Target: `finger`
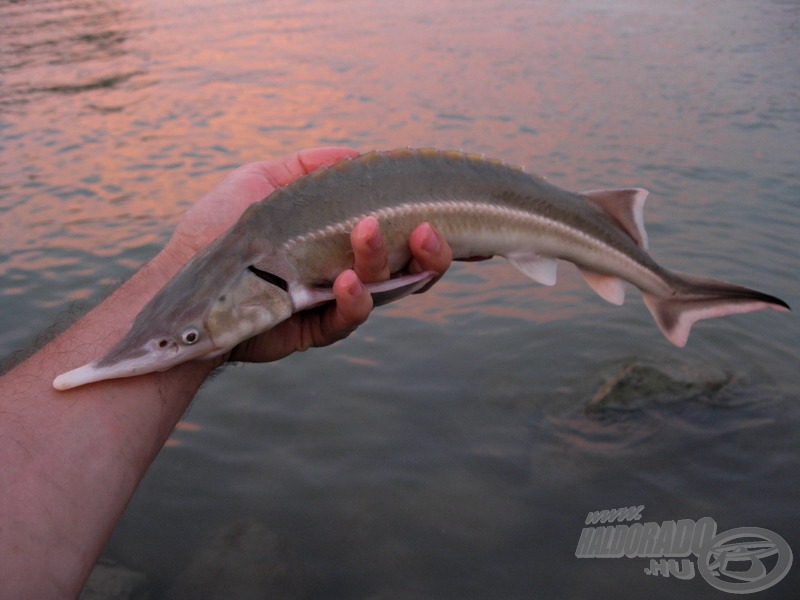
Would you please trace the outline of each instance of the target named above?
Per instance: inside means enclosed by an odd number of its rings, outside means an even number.
[[[321,307],[293,316],[265,334],[257,336],[239,344],[230,354],[229,360],[236,361],[264,362],[279,359],[296,351],[304,351],[312,347],[323,347],[345,338],[367,319],[373,306],[372,297],[353,271],[347,270],[340,274],[335,281],[333,287],[336,302],[326,307]]]
[[[242,166],[230,173],[209,193],[202,200],[191,207],[179,226],[187,230],[186,238],[202,237],[202,229],[207,228],[207,221],[213,223],[215,230],[224,231],[254,202],[262,199],[279,187],[285,186],[298,178],[324,166],[329,166],[346,158],[351,158],[358,155],[357,151],[343,147],[326,147],[299,151],[287,157],[251,163]],[[194,231],[186,224],[195,221],[199,221],[195,227],[198,231]]]
[[[380,233],[378,221],[373,216],[368,216],[360,221],[351,232],[351,243],[354,254],[354,270],[360,280],[366,283],[387,280],[390,276],[388,261],[388,253],[383,239]]]
[[[323,166],[330,166],[340,161],[345,158],[356,158],[360,153],[350,147],[335,146],[300,150],[297,153],[297,159],[301,164],[306,174],[314,171]]]
[[[452,260],[452,250],[443,237],[430,223],[423,223],[413,230],[409,238],[409,246],[413,257],[409,265],[409,270],[412,274],[424,271],[437,271],[441,276],[449,267]]]
[[[274,187],[281,187],[290,183],[299,177],[310,173],[321,167],[333,165],[343,159],[356,157],[359,153],[353,149],[344,147],[322,147],[302,150],[282,159],[257,163],[265,176]]]
[[[335,304],[326,311],[321,322],[321,338],[316,345],[325,345],[346,337],[368,318],[373,306],[372,297],[353,270],[348,270],[341,273],[334,282],[333,289],[336,300]]]

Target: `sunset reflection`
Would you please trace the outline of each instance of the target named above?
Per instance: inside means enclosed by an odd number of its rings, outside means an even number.
[[[140,0],[130,3],[29,3],[4,6],[0,21],[4,150],[0,156],[2,216],[0,234],[11,249],[0,269],[47,271],[48,288],[75,288],[61,297],[85,300],[97,286],[123,278],[162,247],[184,210],[238,165],[312,146],[342,144],[363,150],[409,146],[432,146],[484,153],[548,176],[567,190],[642,184],[654,191],[646,213],[656,251],[679,256],[690,246],[678,231],[659,236],[666,213],[674,227],[685,221],[674,211],[726,192],[751,153],[739,154],[732,129],[715,126],[726,115],[740,115],[744,128],[753,116],[710,84],[702,68],[683,68],[704,59],[687,44],[661,35],[659,27],[681,16],[666,12],[591,10],[563,19],[563,7],[517,5],[492,8],[488,23],[484,4],[459,5],[455,21],[450,4],[414,1],[400,4],[356,2],[348,12],[328,3],[230,3],[221,11]],[[572,315],[580,282],[563,276],[554,290],[539,290],[506,267],[480,265],[485,278],[478,284],[442,282],[430,300],[426,295],[395,310],[433,320],[470,311],[536,322]],[[703,245],[706,252],[726,256],[725,237],[717,236]],[[707,106],[690,106],[686,90],[707,91]],[[704,115],[699,123],[679,116],[690,110]],[[735,70],[738,54],[718,70]],[[723,157],[713,153],[722,146],[733,150]],[[655,74],[670,84],[653,85]],[[649,43],[648,27],[660,44]],[[449,305],[439,313],[432,303]]]
[[[194,434],[202,431],[204,427],[198,423],[189,421],[182,419],[176,426],[170,437],[165,444],[165,448],[171,448],[181,446],[185,443],[182,439],[185,435]]]

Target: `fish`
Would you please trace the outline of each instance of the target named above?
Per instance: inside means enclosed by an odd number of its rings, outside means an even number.
[[[574,263],[590,287],[609,303],[623,305],[627,282],[640,290],[645,303],[665,337],[678,347],[686,345],[692,325],[698,320],[765,309],[790,310],[787,302],[766,293],[719,281],[680,274],[661,267],[650,257],[642,209],[649,192],[641,188],[604,189],[574,193],[562,189],[537,176],[502,162],[463,152],[428,149],[402,149],[370,152],[315,171],[275,191],[246,210],[236,224],[187,263],[142,309],[126,334],[104,356],[55,378],[54,388],[64,390],[99,381],[166,370],[187,361],[221,355],[248,338],[268,330],[296,313],[333,300],[332,281],[354,263],[349,233],[364,216],[376,217],[386,245],[392,279],[366,285],[377,305],[396,301],[428,285],[438,275],[429,271],[412,275],[403,272],[411,257],[407,242],[410,232],[423,221],[432,224],[450,244],[455,259],[501,256],[532,280],[550,287],[556,283],[558,260]]]

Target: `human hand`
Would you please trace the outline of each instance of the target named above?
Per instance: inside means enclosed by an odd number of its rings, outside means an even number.
[[[294,352],[327,345],[346,337],[367,318],[373,306],[372,299],[363,284],[389,279],[388,253],[381,237],[377,221],[372,217],[367,217],[356,225],[350,235],[354,253],[354,268],[340,273],[333,285],[335,303],[298,313],[269,331],[241,343],[228,354],[227,359],[233,361],[267,362],[280,359]],[[187,211],[164,253],[179,264],[183,264],[234,224],[249,205],[268,196],[271,192],[320,167],[331,165],[345,158],[357,156],[357,151],[345,148],[322,148],[300,151],[286,158],[249,164],[239,168],[226,177],[218,186]],[[445,241],[429,224],[422,224],[410,234],[409,242],[412,258],[407,269],[410,274],[431,271],[443,274],[450,265],[453,253]]]
[[[247,208],[252,204],[267,197],[276,189],[287,185],[296,179],[312,172],[321,167],[333,165],[343,159],[358,156],[358,151],[340,146],[302,150],[283,158],[246,164],[229,173],[215,188],[196,203],[185,213],[163,253],[165,257],[181,266],[235,224]]]

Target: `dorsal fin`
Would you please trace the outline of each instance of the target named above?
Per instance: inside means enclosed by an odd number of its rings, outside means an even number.
[[[623,189],[594,190],[582,192],[579,194],[594,204],[610,215],[637,244],[645,250],[648,246],[648,237],[644,226],[643,207],[649,192],[641,188],[627,188]]]

